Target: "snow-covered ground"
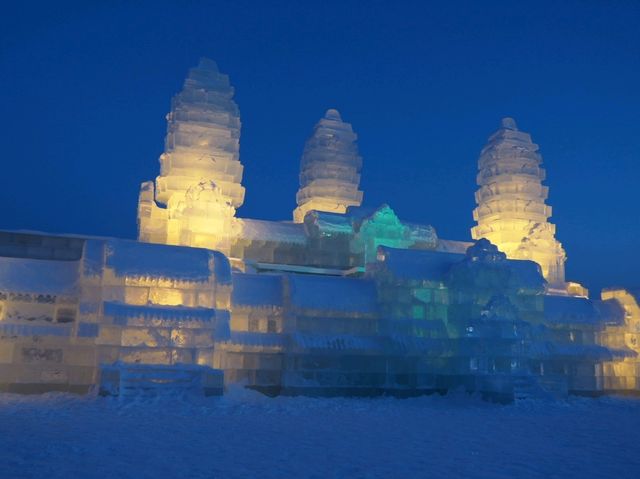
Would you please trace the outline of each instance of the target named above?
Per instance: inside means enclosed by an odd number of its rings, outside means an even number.
[[[494,405],[462,395],[408,399],[356,399],[268,398],[249,391],[236,390],[221,398],[168,398],[120,401],[112,398],[81,397],[61,394],[34,396],[0,395],[0,479],[37,478],[83,478],[338,477],[417,477],[512,478],[516,477],[601,478],[640,478],[640,400],[614,398],[592,399],[574,398],[562,403],[528,402],[507,406]]]

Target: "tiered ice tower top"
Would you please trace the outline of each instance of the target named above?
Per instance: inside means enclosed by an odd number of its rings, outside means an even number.
[[[228,76],[220,73],[214,61],[203,58],[197,67],[190,70],[182,91],[172,98],[172,111],[167,115],[168,127],[165,143],[165,152],[160,156],[161,174],[156,180],[156,200],[165,206],[173,193],[185,191],[202,180],[213,181],[223,194],[228,197],[235,209],[242,205],[244,198],[244,189],[241,185],[243,167],[239,160],[240,119],[238,105],[233,101],[234,89],[230,85]]]
[[[173,98],[171,111],[167,116],[168,125],[164,152],[160,157],[161,171],[155,182],[142,183],[138,211],[139,237],[140,241],[211,248],[227,252],[233,235],[235,210],[243,203],[245,191],[241,184],[243,167],[239,160],[240,121],[238,108],[233,99],[234,90],[230,85],[228,76],[220,73],[215,62],[208,59],[202,59],[197,67],[190,70],[182,91]]]
[[[477,207],[474,211],[474,218],[478,225],[472,228],[473,239],[487,238],[510,258],[519,259],[530,259],[540,264],[543,274],[549,283],[558,285],[564,283],[564,264],[566,257],[562,246],[555,238],[555,225],[548,222],[552,212],[551,207],[545,204],[548,194],[548,187],[542,185],[545,175],[537,145],[532,142],[529,134],[518,130],[515,121],[511,118],[504,118],[499,129],[490,138],[480,155],[477,182],[480,188],[476,192]]]
[[[364,193],[358,190],[362,163],[356,143],[357,137],[349,123],[343,122],[338,111],[330,108],[315,126],[312,136],[307,140],[301,160],[300,185],[297,195],[297,207],[293,213],[294,222],[301,223],[307,212],[311,210],[340,213],[345,213],[348,206],[360,206]]]

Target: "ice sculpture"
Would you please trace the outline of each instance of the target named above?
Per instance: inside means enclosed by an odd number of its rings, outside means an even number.
[[[362,159],[359,155],[356,142],[357,137],[349,123],[344,122],[336,109],[329,109],[315,127],[312,135],[306,142],[301,160],[300,188],[297,194],[297,207],[293,213],[293,218],[296,223],[302,223],[306,214],[310,210],[340,213],[344,213],[349,206],[360,206],[364,194],[358,190],[362,163]]]
[[[243,167],[239,160],[240,121],[238,108],[233,99],[234,89],[230,86],[228,76],[220,73],[215,62],[203,58],[197,67],[190,70],[182,91],[173,98],[171,111],[167,116],[168,125],[164,153],[160,156],[161,172],[154,182],[142,183],[138,211],[139,240],[143,241],[210,248],[228,252],[233,234],[235,211],[244,201],[244,189],[241,184]]]
[[[353,227],[355,235],[351,243],[351,249],[355,251],[362,251],[364,255],[364,263],[367,264],[375,261],[378,247],[382,245],[394,247],[434,249],[437,244],[437,236],[434,228],[429,225],[411,225],[401,222],[393,210],[387,205],[383,205],[374,210],[359,209],[355,208],[348,213],[352,216]]]
[[[640,306],[638,292],[619,289],[604,290],[601,300],[589,299],[587,291],[577,283],[564,282],[564,250],[555,238],[538,147],[507,117],[480,154],[474,243],[441,239],[431,225],[403,222],[390,206],[361,207],[362,192],[358,190],[361,164],[353,131],[336,110],[328,110],[307,142],[301,160],[300,187],[293,222],[277,222],[234,217],[243,200],[242,167],[238,158],[240,120],[227,77],[208,59],[189,72],[183,91],[174,97],[159,177],[141,186],[138,210],[140,242],[0,231],[0,391],[30,392],[60,389],[81,392],[98,384],[102,393],[123,395],[140,390],[187,389],[220,395],[224,383],[241,383],[269,394],[360,395],[393,394],[405,396],[460,388],[502,401],[535,396],[640,392]]]
[[[542,159],[538,151],[538,146],[532,142],[529,134],[518,130],[515,121],[511,118],[504,118],[499,129],[492,135],[481,153],[478,164],[479,170],[477,181],[479,188],[476,194],[477,207],[474,211],[474,218],[478,225],[472,228],[473,239],[487,238],[510,258],[519,259],[531,259],[541,266],[544,277],[553,285],[560,285],[564,283],[564,264],[566,257],[563,247],[555,238],[555,226],[547,221],[552,213],[551,207],[545,204],[548,194],[548,188],[541,183],[545,178],[545,170],[541,167]]]

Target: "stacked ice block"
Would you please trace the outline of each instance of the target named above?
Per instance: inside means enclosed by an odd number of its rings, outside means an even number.
[[[487,238],[510,258],[519,259],[530,259],[541,265],[543,274],[551,285],[560,285],[564,283],[564,271],[565,253],[561,245],[555,238],[555,226],[547,221],[552,213],[551,207],[545,204],[548,194],[548,188],[541,183],[545,178],[545,170],[541,167],[542,159],[538,151],[538,146],[532,142],[529,134],[519,131],[514,120],[510,118],[504,118],[499,129],[492,135],[480,155],[478,162],[479,171],[477,181],[479,188],[476,193],[477,208],[473,212],[478,225],[472,228],[473,239]]]
[[[31,392],[53,390],[85,391],[98,383],[101,369],[109,370],[110,383],[118,370],[131,372],[133,367],[158,366],[145,371],[146,385],[168,383],[188,373],[210,392],[222,393],[222,370],[212,370],[220,362],[215,345],[228,340],[231,279],[229,262],[223,254],[202,249],[149,244],[123,240],[89,239],[18,233],[0,233],[0,390]]]
[[[228,76],[220,73],[215,62],[203,58],[197,67],[190,70],[182,91],[173,98],[171,111],[167,116],[168,125],[164,153],[160,156],[161,172],[154,182],[144,182],[141,187],[138,212],[139,239],[143,241],[212,248],[228,252],[233,237],[235,210],[242,205],[244,198],[244,189],[241,184],[243,167],[239,159],[240,120],[238,107],[233,99],[234,89],[230,86]]]
[[[312,135],[306,142],[301,160],[300,185],[297,195],[297,207],[293,213],[294,222],[302,223],[307,212],[313,210],[340,213],[344,213],[349,206],[360,206],[364,194],[358,190],[362,160],[358,152],[356,141],[357,137],[349,123],[344,122],[336,109],[329,109],[315,127]]]

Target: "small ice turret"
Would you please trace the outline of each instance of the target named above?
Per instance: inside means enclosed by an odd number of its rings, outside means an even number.
[[[239,160],[240,117],[238,107],[233,99],[234,90],[227,75],[220,73],[215,62],[203,57],[197,67],[191,69],[181,92],[173,98],[171,111],[167,116],[168,125],[164,152],[160,157],[161,172],[154,182],[142,183],[138,211],[139,240],[143,241],[218,249],[224,252],[228,247],[236,208],[242,205],[245,191],[241,184],[243,167]]]
[[[349,123],[343,122],[338,111],[330,108],[315,126],[312,136],[307,140],[301,160],[300,185],[297,195],[297,207],[293,212],[293,220],[297,223],[302,223],[307,212],[312,210],[337,213],[345,213],[349,206],[360,206],[364,193],[358,190],[362,163],[356,143],[357,137]]]
[[[529,134],[518,130],[516,123],[512,118],[504,118],[499,129],[491,136],[479,157],[477,183],[479,188],[475,194],[477,205],[473,215],[478,224],[471,231],[473,239],[487,238],[511,259],[529,259],[539,263],[544,276],[551,285],[559,285],[564,283],[564,265],[566,257],[563,247],[555,238],[555,225],[547,221],[552,215],[552,208],[544,203],[548,196],[548,188],[541,183],[545,178],[545,170],[541,167],[542,158],[538,151],[538,146],[532,142]]]

